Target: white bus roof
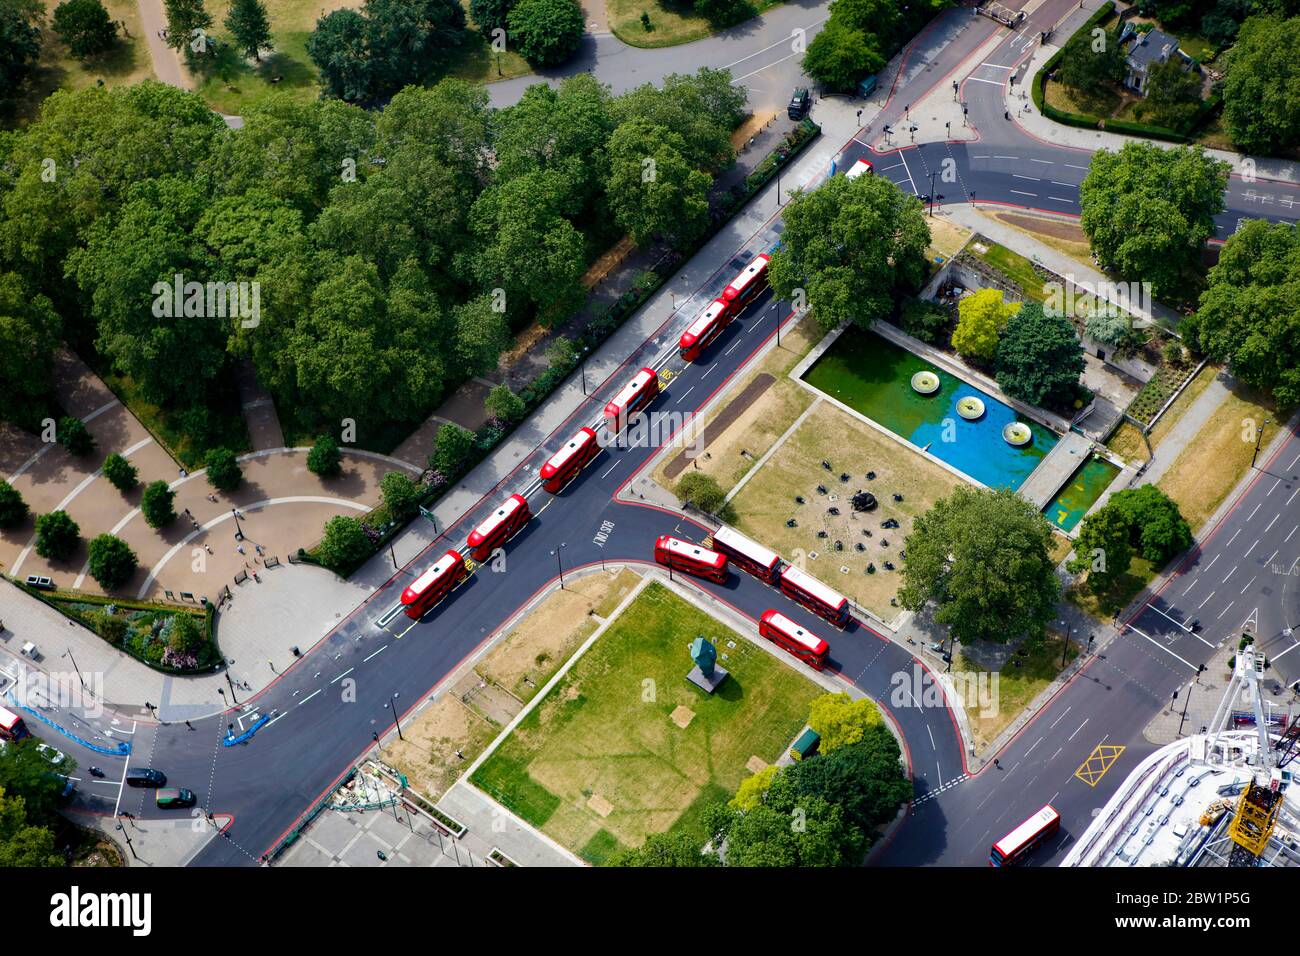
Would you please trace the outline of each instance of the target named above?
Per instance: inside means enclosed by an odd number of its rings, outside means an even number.
[[[833,608],[838,608],[846,601],[844,597],[806,572],[790,564],[782,571],[782,575],[793,584],[802,590]]]
[[[622,409],[643,389],[656,374],[648,369],[643,369],[612,399],[610,404]]]
[[[688,328],[685,334],[696,337],[701,336],[708,327],[727,307],[727,303],[714,300],[709,306]]]
[[[691,543],[669,536],[664,536],[662,546],[667,550],[684,555],[698,561],[705,562],[715,565],[725,562],[725,556]]]
[[[749,539],[726,526],[722,526],[714,532],[712,536],[715,541],[739,553],[765,567],[770,568],[778,562],[779,556],[774,552]]]
[[[512,495],[491,515],[475,528],[475,532],[481,535],[486,536],[497,527],[506,519],[514,514],[521,506],[521,501],[517,497]]]
[[[810,650],[816,652],[825,644],[824,640],[813,635],[779,612],[774,612],[769,620],[793,640]]]
[[[451,568],[462,560],[461,555],[454,551],[449,551],[431,567],[414,581],[408,589],[416,594],[420,594]]]
[[[1054,819],[1059,818],[1058,812],[1049,804],[1037,811],[1028,819],[1017,827],[1001,840],[993,846],[1004,857],[1008,857],[1014,853],[1044,827]]]
[[[729,287],[739,292],[744,290],[753,280],[761,272],[767,267],[769,257],[765,254],[758,254],[732,282]]]
[[[546,464],[557,469],[564,465],[576,452],[587,445],[594,437],[590,431],[582,429],[573,438],[547,460]]]
[[[859,158],[846,174],[846,179],[854,179],[864,174],[871,172],[872,168],[871,164],[867,161]]]
[[[2,706],[0,707],[0,727],[10,728],[22,718]]]

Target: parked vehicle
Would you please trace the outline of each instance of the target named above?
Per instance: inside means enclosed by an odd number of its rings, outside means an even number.
[[[811,104],[811,97],[808,88],[797,87],[793,92],[788,108],[788,117],[793,120],[801,120],[807,113]]]

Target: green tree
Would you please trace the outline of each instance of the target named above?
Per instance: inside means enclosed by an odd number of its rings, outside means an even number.
[[[85,457],[95,450],[96,444],[95,440],[82,420],[72,416],[65,416],[58,421],[56,429],[59,443],[72,455],[79,457]]]
[[[70,775],[75,773],[76,763],[69,754],[58,764],[58,774],[53,773],[51,759],[37,747],[42,742],[33,736],[10,744],[0,750],[0,787],[9,799],[21,799],[25,805],[28,823],[35,826],[56,825],[59,821],[58,812],[65,783],[59,774]]]
[[[40,56],[41,30],[43,23],[43,5],[36,0],[0,0],[0,99],[10,99],[29,76]]]
[[[138,485],[138,469],[119,453],[114,452],[108,455],[102,464],[101,469],[105,477],[115,488],[124,493],[132,490]]]
[[[715,855],[702,853],[698,840],[683,832],[650,834],[640,847],[626,849],[613,856],[606,865],[614,867],[658,867],[675,868],[716,866],[718,861]]]
[[[480,33],[490,40],[494,31],[498,29],[506,31],[508,15],[514,4],[514,0],[470,0],[470,16]]]
[[[67,863],[55,850],[53,833],[48,827],[34,825],[28,819],[25,800],[18,796],[6,797],[4,788],[0,785],[0,867],[63,867]]]
[[[219,447],[209,450],[205,457],[206,476],[209,484],[219,490],[229,492],[239,487],[243,479],[242,471],[235,455],[230,449]]]
[[[1113,347],[1122,352],[1130,352],[1142,342],[1141,334],[1134,328],[1131,316],[1123,313],[1110,314],[1106,311],[1087,317],[1085,324],[1085,333],[1093,339]]]
[[[167,18],[167,45],[180,52],[190,49],[192,43],[200,38],[213,22],[211,15],[206,11],[202,0],[164,0],[164,6]]]
[[[372,66],[376,93],[388,96],[408,85],[420,82],[431,69],[444,64],[449,53],[461,40],[467,23],[464,9],[457,0],[365,0],[367,47]]]
[[[757,8],[748,0],[694,0],[693,7],[695,12],[706,18],[716,30],[738,24],[757,15]]]
[[[869,698],[852,699],[846,692],[832,694],[825,694],[813,699],[810,705],[809,726],[821,736],[819,750],[825,754],[830,754],[843,747],[855,744],[861,741],[869,728],[881,722],[880,712]]]
[[[1039,304],[1031,303],[1021,308],[1007,323],[998,344],[996,360],[996,378],[1000,387],[1010,396],[1030,404],[1064,408],[1077,398],[1084,362],[1082,347],[1071,322],[1060,314],[1047,315]]]
[[[522,399],[509,389],[507,384],[502,383],[491,390],[485,401],[485,406],[488,412],[495,418],[505,422],[516,422],[525,414],[526,407]]]
[[[307,458],[307,466],[309,470],[323,478],[336,477],[341,471],[341,454],[338,444],[331,434],[326,433],[317,438]]]
[[[156,480],[145,487],[141,500],[141,510],[146,522],[151,528],[160,529],[172,523],[177,517],[174,507],[175,493],[164,480]]]
[[[916,298],[909,298],[902,306],[899,317],[899,325],[903,331],[925,343],[933,344],[938,340],[939,334],[950,322],[950,314],[947,309],[935,302]]]
[[[323,536],[317,550],[319,558],[326,567],[341,573],[357,566],[375,551],[360,521],[350,516],[335,516],[326,523]]]
[[[484,295],[454,309],[455,339],[454,352],[458,367],[473,375],[479,375],[494,371],[497,367],[501,354],[510,344],[510,329],[504,313],[496,310],[493,306],[492,297]]]
[[[743,779],[737,788],[735,795],[727,805],[732,809],[744,812],[754,809],[762,803],[781,768],[775,765],[770,765]]]
[[[474,433],[452,423],[447,423],[440,427],[435,437],[434,448],[428,460],[428,467],[436,470],[449,480],[453,480],[466,464],[473,449]]]
[[[1186,340],[1212,359],[1229,363],[1234,374],[1252,385],[1272,391],[1280,406],[1289,407],[1300,403],[1300,234],[1293,224],[1251,220],[1229,237],[1220,251],[1218,263],[1211,270],[1196,313],[1184,320],[1181,330]]]
[[[808,46],[802,64],[803,71],[816,80],[828,91],[846,93],[852,92],[861,79],[882,69],[886,61],[880,54],[875,36],[833,17]]]
[[[250,56],[260,62],[260,51],[265,50],[274,50],[274,44],[266,9],[261,0],[233,0],[224,23],[233,36],[237,48],[246,56]]]
[[[1214,218],[1224,207],[1223,194],[1230,166],[1197,149],[1181,147],[1166,149],[1147,142],[1128,143],[1117,152],[1098,150],[1080,187],[1081,224],[1090,241],[1091,248],[1104,267],[1117,269],[1126,276],[1152,283],[1154,295],[1177,290],[1186,271],[1195,267],[1205,244],[1214,233]]]
[[[540,322],[549,326],[573,313],[585,300],[586,292],[580,281],[585,271],[585,243],[582,235],[561,213],[567,190],[561,172],[548,170],[523,175],[483,191],[471,211],[471,225],[481,244],[473,268],[484,287],[504,290],[506,314],[517,315],[526,308],[534,309]],[[475,315],[486,321],[485,305],[475,304]]]
[[[1295,54],[1300,48],[1300,17],[1293,8],[1290,19],[1271,16],[1252,16],[1243,23],[1235,43],[1227,55],[1222,90],[1226,125],[1234,144],[1244,152],[1272,155],[1300,143],[1300,58]]]
[[[1159,567],[1175,556],[1189,549],[1194,541],[1189,523],[1184,519],[1176,502],[1155,485],[1143,485],[1136,488],[1125,489],[1112,495],[1105,507],[1114,509],[1122,515],[1131,530],[1131,540],[1143,558]]]
[[[610,103],[610,112],[616,126],[635,119],[668,129],[682,137],[688,162],[696,169],[712,171],[725,167],[735,158],[729,135],[746,114],[744,87],[732,83],[730,71],[702,68],[692,74],[671,74],[664,78],[662,87],[645,84],[621,94]]]
[[[967,643],[983,640],[1001,643],[1024,634],[1038,636],[1054,615],[1060,586],[1051,555],[1051,525],[1029,502],[1007,489],[996,491],[959,487],[952,495],[935,503],[929,511],[917,518],[907,540],[900,603],[909,610],[918,611],[932,600],[936,604],[935,621],[948,627],[956,638]]]
[[[417,513],[420,503],[421,487],[401,471],[389,471],[381,481],[381,498],[390,516],[399,521],[408,520]]]
[[[306,49],[308,56],[320,72],[325,87],[329,94],[351,103],[364,102],[370,98],[376,81],[368,48],[366,19],[359,11],[345,8],[333,11],[318,20],[307,41]]]
[[[607,202],[617,224],[629,232],[638,246],[645,246],[656,237],[662,237],[678,246],[686,246],[701,235],[708,223],[708,196],[711,180],[707,174],[691,166],[687,157],[687,144],[681,136],[664,127],[655,126],[644,120],[630,120],[620,125],[610,137],[607,147],[608,172],[605,184]]]
[[[125,584],[134,573],[138,565],[137,557],[125,541],[111,534],[103,533],[91,540],[88,551],[89,555],[89,572],[105,591],[113,591]]]
[[[725,856],[726,865],[736,867],[821,867],[855,865],[860,861],[863,844],[863,834],[848,822],[842,809],[819,796],[795,793],[791,786],[782,787],[780,774],[764,803],[747,812],[738,814],[728,833]]]
[[[36,551],[42,557],[57,561],[66,561],[76,548],[79,540],[79,526],[65,511],[58,510],[38,516],[35,523],[36,537]]]
[[[1181,130],[1189,126],[1198,113],[1202,103],[1201,93],[1202,79],[1199,71],[1185,68],[1182,59],[1175,57],[1153,66],[1150,71],[1146,96],[1135,104],[1134,111],[1138,118],[1175,130]]]
[[[20,492],[11,485],[5,479],[0,479],[0,528],[14,528],[26,520],[29,509]]]
[[[1096,594],[1107,593],[1129,569],[1133,553],[1131,545],[1132,530],[1123,511],[1106,505],[1083,518],[1074,546],[1075,555],[1067,566],[1074,573],[1087,572],[1087,587]]]
[[[117,40],[116,23],[111,19],[101,0],[66,0],[56,7],[51,19],[53,30],[68,47],[71,54],[75,59],[82,60],[105,52],[114,46]]]
[[[730,507],[726,499],[726,493],[719,484],[716,478],[702,471],[691,470],[685,473],[677,483],[675,493],[682,502],[689,502],[700,510],[724,519],[730,514]]]
[[[1097,97],[1123,79],[1125,68],[1123,51],[1114,32],[1103,32],[1099,35],[1094,31],[1078,32],[1066,43],[1059,64],[1057,76],[1060,82],[1090,97]]]
[[[997,356],[1000,339],[1010,319],[1020,311],[1022,303],[1005,301],[1003,291],[995,288],[984,288],[960,300],[958,309],[959,319],[952,336],[952,347],[963,356],[984,363],[992,361]]]
[[[54,355],[60,344],[62,323],[49,298],[39,293],[32,293],[18,274],[0,273],[0,339],[6,346],[0,350],[0,417],[28,427],[35,424],[51,390]]]
[[[576,53],[585,32],[585,19],[581,6],[574,0],[519,0],[508,13],[509,34],[520,54],[534,67],[552,67],[564,62]]]
[[[111,644],[118,645],[126,638],[128,631],[128,625],[126,620],[117,614],[106,611],[100,611],[95,617],[95,629],[96,633]]]
[[[905,774],[897,741],[879,718],[865,729],[859,741],[796,763],[784,771],[796,793],[815,795],[839,806],[844,812],[848,822],[866,834],[895,817],[899,809],[912,795],[912,784]]]
[[[860,177],[852,181],[838,175],[811,193],[796,193],[786,205],[781,247],[773,254],[769,270],[773,289],[779,298],[788,299],[798,291],[823,329],[830,330],[847,320],[867,328],[875,320],[888,318],[898,297],[918,290],[928,272],[924,252],[931,238],[920,201],[904,194],[885,177]]]
[[[171,619],[171,630],[168,639],[168,646],[174,656],[192,658],[200,652],[207,642],[202,627],[194,615],[187,613],[177,613]]]

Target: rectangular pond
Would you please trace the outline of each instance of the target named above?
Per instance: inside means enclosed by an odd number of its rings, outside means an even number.
[[[988,487],[1018,489],[1059,440],[1051,430],[1017,413],[1013,408],[873,332],[854,327],[846,330],[804,374],[803,380]],[[1022,447],[1013,447],[1002,438],[1003,427],[1017,421],[1029,427],[1033,439]],[[912,375],[925,370],[936,374],[941,387],[931,395],[921,395],[911,387]],[[957,412],[957,402],[969,396],[982,400],[986,413],[974,422],[963,419]]]
[[[1046,507],[1044,513],[1048,520],[1063,531],[1069,531],[1074,528],[1120,472],[1120,468],[1103,458],[1095,457],[1090,459],[1076,470],[1069,481]]]

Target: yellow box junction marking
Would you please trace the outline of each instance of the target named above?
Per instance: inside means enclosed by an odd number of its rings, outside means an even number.
[[[1074,776],[1092,787],[1096,786],[1127,747],[1120,745],[1099,744],[1075,772]]]

